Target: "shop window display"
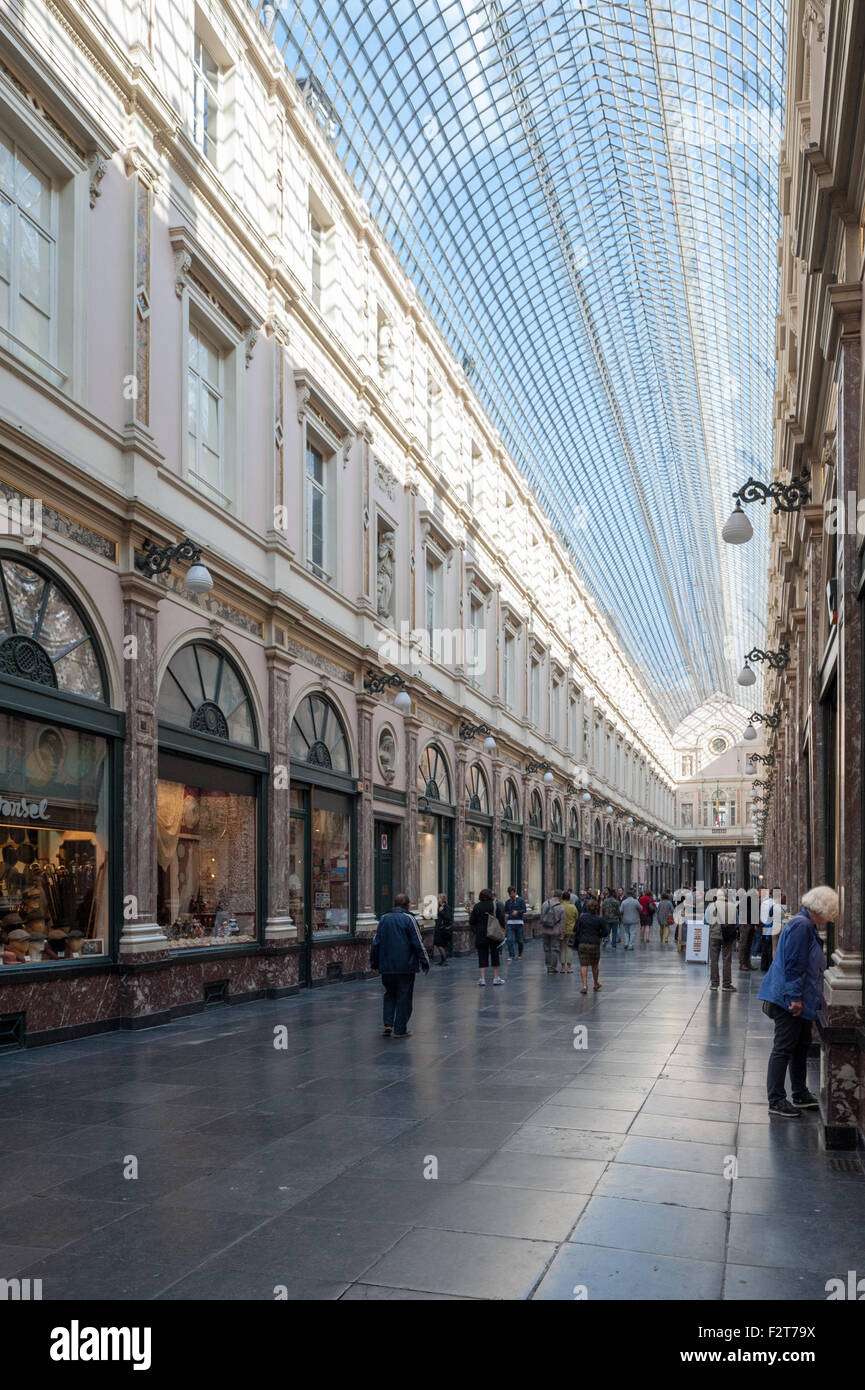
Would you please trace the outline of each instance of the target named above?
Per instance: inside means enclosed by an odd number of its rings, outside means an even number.
[[[158,920],[174,950],[254,943],[257,939],[256,887],[257,881],[257,815],[256,778],[251,774],[161,753],[160,758],[157,808]]]
[[[107,773],[108,745],[102,737],[17,715],[0,713],[0,940],[3,966],[36,965],[109,954]]]

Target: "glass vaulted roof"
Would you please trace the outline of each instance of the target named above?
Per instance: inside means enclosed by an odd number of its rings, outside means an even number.
[[[764,633],[768,520],[764,508],[750,508],[756,537],[745,547],[725,547],[718,534],[745,477],[770,475],[777,267],[776,169],[784,106],[785,0],[350,0],[305,0],[276,7],[252,0],[332,145],[571,552],[599,605],[651,688],[670,726],[717,691],[735,695],[742,656]]]

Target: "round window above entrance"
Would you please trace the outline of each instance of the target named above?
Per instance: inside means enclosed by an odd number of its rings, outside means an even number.
[[[256,747],[258,742],[254,715],[246,685],[236,666],[224,652],[204,642],[192,642],[181,648],[172,658],[160,685],[158,716],[160,721],[180,726],[227,742]]]
[[[25,680],[61,693],[79,696],[102,702],[107,702],[105,673],[94,636],[81,610],[61,583],[29,562],[6,556],[0,558],[0,675]]]
[[[293,760],[326,770],[347,774],[351,774],[351,758],[344,725],[336,709],[327,697],[319,693],[313,693],[306,697],[299,706],[292,723],[290,743],[290,753]]]
[[[724,737],[718,736],[710,740],[709,749],[714,755],[719,756],[725,752],[729,746],[727,741]]]

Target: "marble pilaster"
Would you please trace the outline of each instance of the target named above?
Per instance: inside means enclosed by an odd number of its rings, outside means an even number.
[[[296,939],[297,930],[291,916],[289,902],[291,806],[290,784],[291,674],[292,663],[281,648],[268,647],[265,652],[267,663],[268,717],[268,735],[271,760],[267,840],[267,912],[264,939],[274,942]]]
[[[377,924],[374,902],[374,819],[373,796],[374,760],[372,725],[377,701],[369,695],[357,695],[358,721],[359,784],[357,838],[358,888],[358,910],[356,922],[357,935],[374,935]]]
[[[465,816],[467,762],[469,750],[466,744],[460,741],[456,744],[455,793],[456,815],[454,825],[454,905],[453,914],[455,926],[467,922],[465,872],[466,827]]]

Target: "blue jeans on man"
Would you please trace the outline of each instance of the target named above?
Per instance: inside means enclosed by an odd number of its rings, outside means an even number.
[[[507,924],[507,948],[509,960],[514,960],[518,954],[522,957],[524,946],[524,924],[523,920],[508,919]]]

